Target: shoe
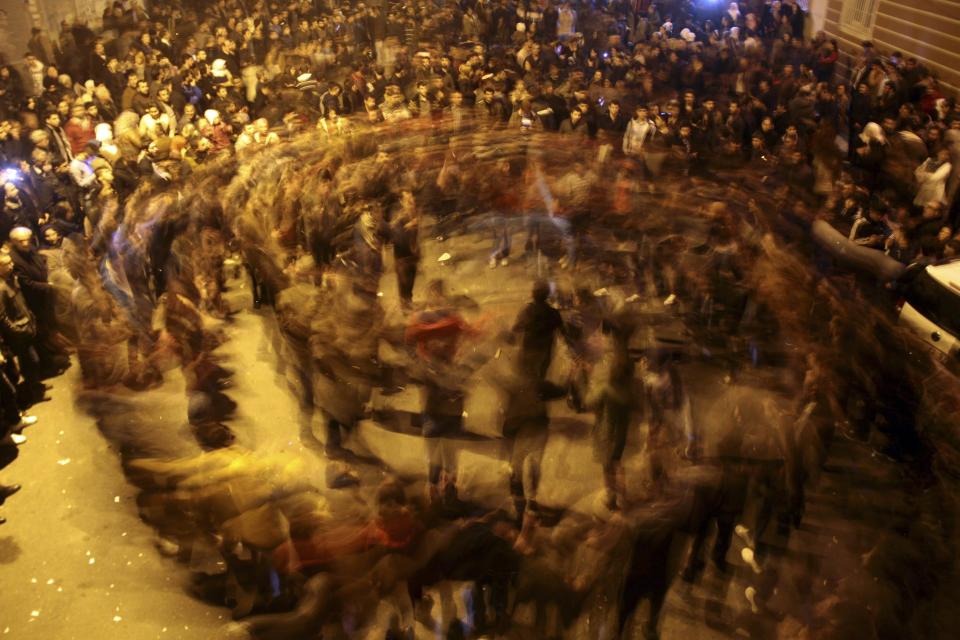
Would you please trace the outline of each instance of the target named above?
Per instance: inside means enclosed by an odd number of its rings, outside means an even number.
[[[744,595],[746,599],[750,604],[752,613],[759,614],[760,610],[756,602],[756,597],[757,593],[756,589],[752,586],[748,586],[744,591]]]
[[[754,541],[750,532],[748,528],[741,524],[737,524],[734,531],[737,536],[743,541],[746,546],[751,548],[755,547]]]
[[[741,558],[757,575],[761,574],[763,570],[756,561],[754,551],[748,547],[744,547],[741,552]]]
[[[15,429],[22,429],[26,427],[31,426],[37,423],[39,419],[35,416],[26,414],[21,414],[19,423],[16,425]]]
[[[10,438],[13,443],[18,446],[24,444],[27,440],[27,438],[20,434],[14,433],[10,434]]]
[[[503,258],[502,260],[501,258],[500,265],[501,267],[505,267],[509,265],[509,261],[508,258]]]
[[[497,261],[495,257],[491,257],[488,262],[488,266],[492,269],[497,267]]]
[[[667,296],[667,297],[663,302],[664,307],[665,306],[669,306],[673,305],[676,301],[676,295],[672,293]]]
[[[0,516],[0,525],[2,525],[6,523],[6,519],[4,517]]]
[[[21,485],[17,484],[13,485],[5,486],[0,486],[0,505],[4,504],[5,500],[9,497],[17,493],[21,489]]]

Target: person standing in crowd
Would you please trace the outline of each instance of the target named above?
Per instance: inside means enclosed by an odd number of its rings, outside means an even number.
[[[455,362],[462,339],[475,331],[451,305],[442,280],[435,280],[428,283],[425,309],[415,317],[405,331],[406,342],[415,344],[417,353],[424,366],[424,391],[422,421],[423,435],[426,440],[428,459],[428,497],[432,504],[442,498],[449,499],[456,496],[457,456],[457,444],[449,440],[462,432],[465,391],[462,387],[462,375],[457,372]]]
[[[917,207],[922,208],[931,203],[941,203],[946,202],[946,186],[952,171],[952,165],[950,159],[950,150],[946,147],[942,147],[937,151],[935,156],[928,157],[915,171],[918,187],[917,193],[913,203]]]
[[[401,199],[394,217],[391,223],[391,242],[393,246],[394,266],[396,274],[398,292],[402,306],[406,311],[412,307],[414,286],[420,259],[420,243],[419,239],[420,217],[412,191],[404,190],[401,194]]]
[[[551,291],[550,284],[545,280],[538,280],[533,286],[532,299],[520,313],[513,326],[512,333],[520,335],[520,348],[518,354],[518,364],[521,375],[527,377],[536,385],[541,388],[545,385],[549,368],[553,358],[554,346],[558,333],[568,340],[568,331],[559,311],[548,302]]]
[[[10,233],[10,256],[13,261],[15,274],[29,309],[36,320],[36,333],[34,342],[42,372],[51,377],[60,374],[69,367],[69,360],[58,345],[64,342],[55,324],[55,290],[49,279],[46,257],[40,253],[32,230],[24,227],[16,227]]]
[[[633,331],[632,324],[623,317],[614,317],[606,322],[610,341],[605,374],[593,396],[587,399],[587,405],[594,407],[595,419],[593,430],[594,452],[603,469],[605,492],[605,505],[612,511],[625,508],[626,490],[622,459],[630,429],[642,414],[642,404],[637,400],[643,396],[638,393],[634,362],[629,350],[629,341]]]
[[[20,406],[28,406],[44,400],[46,389],[41,380],[40,362],[34,345],[37,334],[37,325],[20,288],[13,261],[8,252],[0,252],[0,329],[4,342],[16,356],[22,381],[17,390],[17,395]]]
[[[644,145],[657,134],[656,124],[649,118],[649,109],[643,104],[636,106],[635,115],[626,126],[622,144],[622,150],[625,155],[636,160],[641,175],[645,175],[646,171],[644,152]]]

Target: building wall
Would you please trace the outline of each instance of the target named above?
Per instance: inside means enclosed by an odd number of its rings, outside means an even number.
[[[24,0],[0,0],[0,51],[7,62],[16,64],[21,61],[26,48],[26,44],[30,37],[30,30],[33,25],[33,17],[31,16],[29,4]]]
[[[811,0],[808,5],[808,16],[807,29],[806,33],[811,36],[825,28],[825,24],[827,7],[827,0]]]
[[[113,0],[0,0],[0,51],[9,63],[20,64],[33,26],[38,26],[46,30],[51,39],[56,39],[60,32],[60,24],[64,21],[72,24],[77,17],[92,27],[99,27],[103,10]]]
[[[960,94],[960,2],[945,0],[878,0],[872,30],[866,34],[851,33],[840,24],[844,3],[852,0],[818,0],[826,3],[825,31],[838,42],[842,51],[853,58],[861,51],[860,42],[865,39],[870,39],[880,51],[888,54],[899,50],[906,57],[913,56],[927,66],[938,78],[943,88],[955,94]],[[843,64],[851,64],[849,57]]]
[[[59,25],[64,20],[71,24],[76,18],[93,27],[99,27],[102,19],[102,13],[104,9],[112,0],[33,0],[40,6],[45,18],[46,24],[49,32],[55,35],[59,32]]]

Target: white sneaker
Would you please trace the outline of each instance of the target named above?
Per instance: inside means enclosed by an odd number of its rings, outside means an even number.
[[[23,444],[28,440],[24,435],[13,433],[15,434],[10,434],[10,439],[15,445],[19,445]]]
[[[492,269],[497,267],[497,261],[495,257],[491,257],[488,262],[488,266]]]
[[[757,574],[762,574],[762,569],[756,561],[754,552],[751,548],[746,547],[741,550],[741,559]]]
[[[445,262],[450,260],[452,256],[449,253],[445,252],[438,258],[438,262]]]
[[[737,536],[745,543],[747,547],[755,547],[753,539],[748,528],[741,524],[737,524],[734,531]]]
[[[508,258],[503,258],[502,260],[501,258],[500,265],[501,267],[505,267],[509,265],[509,261]]]
[[[22,428],[36,424],[38,422],[38,418],[35,416],[26,414],[22,414],[20,418],[20,422],[18,423],[17,428]]]
[[[669,306],[673,305],[676,301],[676,295],[671,293],[663,302],[664,307],[665,306]]]

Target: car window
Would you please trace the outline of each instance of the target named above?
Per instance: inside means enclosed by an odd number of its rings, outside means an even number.
[[[906,301],[924,316],[950,333],[955,336],[960,337],[960,293],[956,292],[934,279],[925,269],[912,282],[907,292]]]

